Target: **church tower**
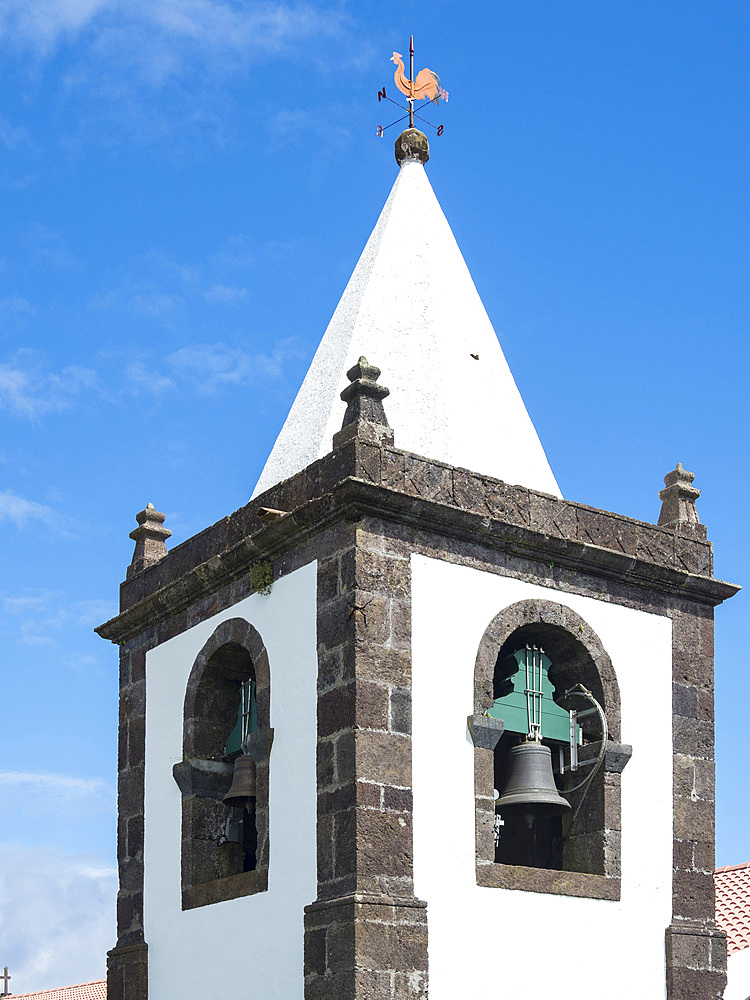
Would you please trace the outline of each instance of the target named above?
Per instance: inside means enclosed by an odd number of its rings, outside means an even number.
[[[487,989],[501,995],[644,997],[693,1000],[722,997],[727,945],[714,922],[713,609],[738,589],[713,578],[711,545],[696,513],[693,476],[679,465],[666,477],[658,526],[563,499],[458,247],[426,177],[427,139],[411,128],[395,143],[399,174],[248,504],[167,553],[164,517],[151,504],[137,515],[134,556],[121,589],[120,614],[97,631],[121,647],[118,940],[109,957],[108,1000],[252,1000],[450,1000]]]

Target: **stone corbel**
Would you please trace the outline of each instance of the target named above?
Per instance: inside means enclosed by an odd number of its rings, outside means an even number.
[[[183,796],[193,796],[213,798],[221,800],[231,785],[234,770],[233,763],[200,759],[187,759],[173,765],[173,776]],[[275,730],[269,727],[251,734],[245,741],[243,750],[258,764],[269,758]]]
[[[210,760],[196,759],[188,759],[176,763],[173,767],[173,776],[183,796],[193,796],[222,799],[230,787],[233,774],[233,767],[231,763]]]
[[[622,773],[632,755],[633,749],[631,745],[623,744],[608,740],[603,763],[603,771],[610,773]],[[589,760],[596,760],[601,750],[601,740],[580,746],[578,750],[578,757],[579,763]]]
[[[489,716],[476,714],[468,716],[467,721],[468,729],[475,747],[490,750],[494,750],[504,731],[504,722]]]

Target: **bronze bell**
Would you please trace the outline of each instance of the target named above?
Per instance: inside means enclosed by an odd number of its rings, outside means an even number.
[[[558,793],[553,774],[550,748],[530,739],[510,749],[509,756],[508,775],[504,790],[495,804],[500,813],[517,813],[550,816],[560,815],[570,809],[570,804]]]
[[[222,799],[227,805],[243,807],[247,804],[248,799],[256,797],[256,766],[252,757],[243,754],[235,758],[232,784],[229,790]]]

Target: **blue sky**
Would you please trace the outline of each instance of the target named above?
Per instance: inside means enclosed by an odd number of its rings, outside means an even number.
[[[164,512],[177,543],[246,502],[323,331],[395,178],[394,128],[380,141],[377,90],[392,79],[391,53],[415,35],[418,65],[437,70],[451,98],[436,114],[446,131],[432,142],[429,177],[461,247],[566,498],[651,521],[658,517],[661,479],[679,461],[696,473],[700,514],[716,547],[716,576],[743,584],[750,555],[744,507],[748,484],[748,87],[750,9],[745,2],[510,3],[283,3],[216,0],[0,0],[0,420],[0,791],[0,965],[9,964],[17,992],[102,976],[104,951],[114,943],[114,789],[116,758],[116,650],[91,631],[116,611],[117,589],[131,556],[134,516],[149,500]],[[742,593],[717,612],[718,864],[750,860],[746,786],[747,603]]]

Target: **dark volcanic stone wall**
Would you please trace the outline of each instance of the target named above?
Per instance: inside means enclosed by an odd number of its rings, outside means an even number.
[[[319,675],[318,741],[318,899],[305,910],[305,1000],[353,1000],[360,997],[419,998],[427,995],[427,931],[425,907],[413,894],[411,747],[410,566],[408,556],[386,549],[384,541],[352,525],[341,533],[341,548],[319,563],[318,608]]]
[[[143,793],[146,651],[251,594],[254,564],[270,561],[275,579],[314,559],[318,560],[318,895],[305,912],[305,1000],[423,999],[427,989],[427,910],[414,896],[411,787],[411,656],[409,559],[413,551],[673,618],[675,846],[673,920],[665,935],[669,1000],[719,997],[725,981],[725,940],[713,923],[713,607],[737,590],[712,578],[712,551],[701,525],[688,532],[658,527],[518,487],[397,450],[387,439],[363,441],[352,432],[341,435],[338,449],[130,577],[121,587],[121,613],[98,632],[121,646],[118,944],[109,957],[110,1000],[146,1000],[147,950],[143,935]],[[271,524],[258,518],[261,506],[289,512]]]

